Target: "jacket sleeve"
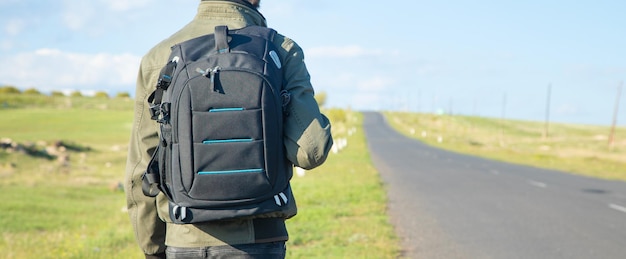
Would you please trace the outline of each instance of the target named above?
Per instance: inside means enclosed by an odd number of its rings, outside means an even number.
[[[144,196],[142,190],[142,175],[146,168],[152,153],[158,144],[158,125],[150,119],[149,108],[147,102],[147,98],[156,80],[156,68],[146,67],[143,59],[136,84],[134,119],[130,140],[127,160],[125,185],[128,211],[130,218],[138,244],[145,254],[155,254],[164,252],[165,248],[165,223],[158,217],[157,210],[156,198]]]
[[[326,159],[333,144],[331,132],[331,126],[328,118],[321,113],[318,104],[314,98],[314,90],[311,84],[309,74],[304,61],[304,55],[302,50],[294,41],[279,34],[275,41],[280,42],[284,66],[284,86],[291,96],[287,109],[288,114],[285,119],[285,135],[284,140],[288,159],[297,166],[306,169],[312,169],[322,164]]]

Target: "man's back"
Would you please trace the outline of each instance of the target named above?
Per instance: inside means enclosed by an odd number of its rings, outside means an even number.
[[[155,87],[160,69],[166,64],[170,53],[170,47],[177,43],[209,33],[218,25],[225,25],[233,29],[254,25],[266,26],[264,17],[250,5],[242,4],[238,1],[202,1],[195,18],[183,28],[151,49],[142,60],[137,83],[135,117],[129,150],[127,169],[127,195],[129,212],[138,241],[145,254],[155,254],[162,253],[166,243],[168,247],[210,247],[228,245],[280,242],[288,240],[286,227],[282,218],[219,221],[197,224],[174,224],[169,221],[166,199],[160,194],[156,199],[143,196],[141,190],[141,175],[147,166],[148,161],[158,142],[158,125],[150,120],[146,99]],[[279,56],[283,59],[285,88],[291,93],[292,98],[291,105],[287,108],[290,115],[285,121],[285,147],[288,159],[296,165],[305,168],[311,168],[319,165],[324,161],[332,144],[329,121],[320,113],[314,98],[309,75],[304,64],[302,51],[293,41],[278,34],[273,41],[279,48]]]

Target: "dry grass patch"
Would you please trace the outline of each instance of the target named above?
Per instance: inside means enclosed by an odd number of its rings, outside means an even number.
[[[450,150],[503,161],[559,170],[589,176],[617,180],[626,180],[626,128],[618,128],[615,133],[615,143],[610,147],[608,141],[609,127],[553,123],[549,125],[548,135],[544,136],[545,124],[538,122],[493,119],[467,116],[454,116],[395,112],[386,114],[388,122],[395,128],[407,136],[418,139],[428,144]]]

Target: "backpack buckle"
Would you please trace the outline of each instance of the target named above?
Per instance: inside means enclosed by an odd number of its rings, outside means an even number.
[[[169,122],[170,114],[170,110],[171,104],[169,103],[163,103],[159,105],[159,108],[160,118],[156,121],[162,124],[166,124]]]
[[[166,66],[162,68],[157,84],[157,88],[160,89],[167,90],[170,85],[172,81],[172,76],[174,72],[179,58],[178,57],[174,57],[174,59],[166,64]]]
[[[183,222],[187,217],[187,208],[182,206],[175,205],[172,209],[172,214],[176,220],[177,219]]]
[[[151,105],[149,109],[152,121],[153,120],[157,120],[159,119],[160,111],[160,105]]]
[[[167,90],[167,89],[171,83],[172,79],[172,77],[168,75],[164,74],[159,79],[157,83],[157,88],[164,89],[162,90]]]
[[[169,117],[171,104],[169,103],[161,103],[163,104],[159,104],[151,105],[149,109],[151,117],[151,119],[163,124],[167,123],[169,121]]]

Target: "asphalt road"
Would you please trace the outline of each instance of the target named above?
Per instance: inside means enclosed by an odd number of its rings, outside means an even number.
[[[373,161],[388,189],[390,216],[403,245],[403,256],[407,258],[572,258],[626,258],[626,182],[600,180],[554,171],[497,162],[436,149],[400,135],[388,126],[383,117],[377,113],[365,113],[364,128]]]

